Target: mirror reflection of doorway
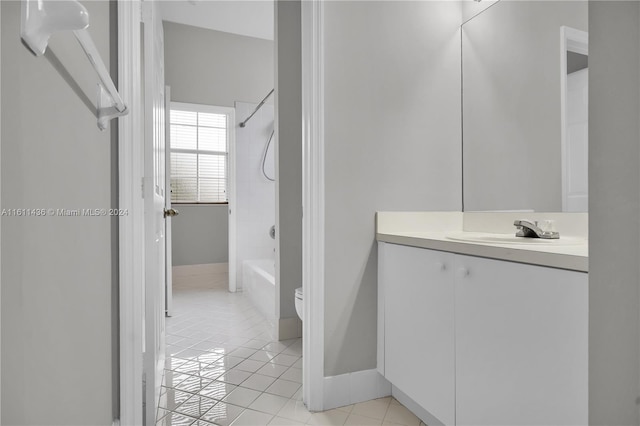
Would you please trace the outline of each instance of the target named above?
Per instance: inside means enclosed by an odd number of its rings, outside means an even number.
[[[562,57],[562,105],[561,109],[562,119],[562,195],[563,212],[581,212],[588,211],[588,33],[567,27],[561,27]]]

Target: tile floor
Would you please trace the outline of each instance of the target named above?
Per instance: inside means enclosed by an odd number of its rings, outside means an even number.
[[[167,319],[167,334],[166,365],[157,418],[158,426],[261,425],[423,425],[418,418],[393,398],[389,397],[343,407],[320,413],[309,413],[302,401],[302,339],[275,341],[261,315],[241,293],[228,293],[227,288],[227,270],[219,266],[174,269],[174,315]]]

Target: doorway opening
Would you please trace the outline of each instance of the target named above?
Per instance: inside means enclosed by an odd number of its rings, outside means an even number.
[[[132,213],[121,221],[120,262],[121,422],[129,424],[151,423],[162,415],[170,422],[169,415],[195,417],[198,413],[185,413],[177,410],[178,404],[186,411],[185,396],[209,405],[214,399],[218,408],[233,405],[251,414],[251,410],[261,412],[258,404],[285,398],[287,407],[298,413],[302,407],[302,343],[297,334],[302,327],[283,328],[279,317],[277,339],[264,328],[264,317],[241,291],[229,292],[227,262],[199,263],[203,265],[224,265],[224,270],[211,268],[199,274],[192,271],[184,275],[187,285],[179,292],[174,268],[176,256],[168,263],[164,253],[152,256],[144,237],[153,235],[150,223],[157,232],[156,244],[167,237],[165,224],[172,221],[174,242],[179,220],[185,221],[185,209],[172,218],[179,206],[164,204],[158,209],[146,209],[140,191],[160,190],[170,201],[171,177],[171,151],[166,156],[165,142],[171,147],[170,100],[183,103],[226,107],[234,109],[233,127],[238,131],[240,118],[236,106],[243,102],[255,107],[274,86],[275,96],[245,126],[250,128],[259,122],[257,115],[276,108],[279,89],[299,94],[280,103],[282,115],[293,115],[281,129],[288,129],[288,160],[282,163],[295,170],[289,181],[298,177],[301,122],[292,112],[300,113],[300,88],[294,82],[284,81],[277,85],[275,67],[278,43],[268,38],[203,27],[205,21],[225,25],[235,20],[223,10],[213,13],[210,8],[232,5],[239,8],[268,7],[274,24],[274,2],[119,2],[119,46],[120,86],[133,112],[121,122],[119,143],[120,155],[120,205]],[[297,260],[288,258],[293,252],[300,256],[301,248],[291,245],[290,238],[286,253],[288,278],[284,296],[280,288],[278,250],[275,259],[276,313],[287,311],[284,319],[299,323],[296,313],[294,291],[303,281],[296,273]],[[278,126],[272,122],[271,132],[258,142],[265,164],[273,154],[275,165],[253,170],[269,181],[278,173]],[[196,20],[190,24],[166,18],[165,7],[194,7]],[[291,12],[280,20],[289,23],[291,36],[281,38],[299,43],[299,6],[292,2]],[[287,189],[288,200],[275,205],[287,209],[289,219],[299,212],[300,201]],[[227,153],[229,174],[233,174],[234,156],[239,144],[229,143]],[[259,391],[259,397],[243,405],[237,397]],[[172,298],[165,300],[167,276],[173,278]],[[269,12],[258,13],[245,10],[237,16],[269,16]],[[286,55],[300,55],[300,50],[286,45]],[[295,233],[297,219],[284,221]],[[248,373],[265,377],[245,377],[241,383],[232,383]],[[222,395],[211,390],[215,386],[228,393]],[[291,59],[282,63],[294,65],[299,64],[299,60]],[[246,77],[258,69],[259,79]],[[261,233],[268,235],[273,222]],[[207,396],[199,392],[207,388],[211,391]],[[256,66],[247,65],[248,60],[257,62]],[[213,301],[214,294],[223,304]],[[245,47],[229,46],[235,42]],[[285,337],[283,331],[294,331]],[[171,316],[165,318],[166,308]]]
[[[562,212],[588,212],[588,32],[564,26],[561,29],[561,156],[562,190]]]
[[[244,33],[243,25],[227,26],[234,18],[231,9],[241,8],[240,15],[262,15],[249,8],[263,8],[266,2],[241,2],[233,6],[219,2],[192,3],[184,2],[161,2],[159,8],[163,22],[165,80],[171,97],[168,116],[167,161],[168,184],[174,204],[166,207],[181,212],[169,221],[172,257],[167,275],[166,359],[156,421],[172,424],[196,419],[216,423],[244,422],[251,424],[265,424],[277,415],[286,417],[302,408],[302,341],[299,334],[283,335],[279,329],[277,267],[276,205],[277,171],[276,159],[277,139],[275,120],[275,52],[272,17],[270,38]],[[219,22],[219,16],[227,14],[227,22]],[[292,290],[290,304],[295,304]]]
[[[204,269],[193,265],[209,265],[208,270],[225,270],[228,257],[227,239],[229,200],[229,187],[234,183],[228,166],[233,159],[229,150],[235,146],[235,112],[234,108],[170,101],[170,87],[164,93],[167,98],[167,150],[166,154],[167,186],[170,190],[170,195],[167,199],[167,209],[180,217],[167,219],[166,226],[167,253],[166,306],[167,316],[172,317],[173,273],[181,276]]]

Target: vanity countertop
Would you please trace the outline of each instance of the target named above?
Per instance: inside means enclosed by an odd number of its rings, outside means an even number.
[[[438,250],[461,254],[584,272],[588,272],[588,242],[586,238],[586,228],[584,233],[570,229],[564,235],[560,226],[561,236],[559,240],[527,241],[520,243],[499,243],[482,241],[480,237],[484,235],[508,236],[508,228],[502,227],[498,229],[490,226],[495,217],[486,222],[481,233],[478,225],[478,217],[464,218],[470,213],[454,212],[410,213],[385,213],[378,212],[376,238],[381,242]],[[508,223],[511,219],[508,213],[499,221]],[[513,231],[511,235],[515,235],[515,227]]]

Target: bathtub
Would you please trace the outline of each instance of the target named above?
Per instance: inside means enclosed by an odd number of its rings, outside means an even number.
[[[244,260],[242,268],[243,292],[247,295],[254,305],[267,319],[270,323],[274,323],[276,319],[275,306],[275,265],[274,260],[268,259],[260,259],[256,260]]]

